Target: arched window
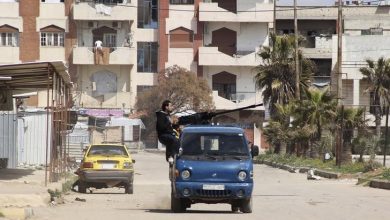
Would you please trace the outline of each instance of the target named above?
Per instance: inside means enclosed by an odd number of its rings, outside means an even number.
[[[226,99],[232,100],[236,100],[236,77],[237,79],[236,75],[224,71],[219,73],[212,76],[212,88],[214,91],[218,91],[219,96],[220,96]]]
[[[193,46],[193,31],[185,28],[183,27],[179,27],[179,28],[172,30],[169,32],[170,36],[170,48],[192,48]]]

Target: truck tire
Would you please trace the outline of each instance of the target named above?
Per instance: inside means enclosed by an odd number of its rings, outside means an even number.
[[[246,213],[252,213],[252,198],[248,198],[250,199],[243,199],[241,202],[241,206],[240,208],[241,212]]]
[[[133,183],[130,183],[126,185],[125,188],[125,193],[128,194],[133,194]]]
[[[81,193],[86,193],[87,185],[85,181],[79,180],[78,185],[78,192]]]
[[[234,212],[238,212],[239,211],[239,207],[235,205],[232,204],[231,207],[231,211]]]
[[[180,198],[175,198],[174,195],[171,195],[171,211],[175,213],[177,213],[184,212],[186,209],[185,205],[182,202]]]

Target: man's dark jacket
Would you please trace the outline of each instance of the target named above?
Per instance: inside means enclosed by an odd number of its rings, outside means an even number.
[[[157,112],[156,113],[157,119],[156,128],[158,136],[159,137],[164,134],[169,134],[174,135],[174,131],[172,127],[172,124],[170,119],[169,114],[163,111],[159,111]]]

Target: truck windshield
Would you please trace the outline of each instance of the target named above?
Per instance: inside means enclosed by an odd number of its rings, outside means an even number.
[[[249,150],[244,138],[244,135],[240,133],[225,134],[219,133],[186,133],[183,134],[181,146],[183,150],[182,155],[203,155],[222,156],[226,156],[230,155],[235,156],[246,156],[249,154]]]

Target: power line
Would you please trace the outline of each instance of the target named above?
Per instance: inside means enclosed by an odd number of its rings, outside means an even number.
[[[167,8],[163,8],[155,7],[157,8],[152,8],[152,9],[160,11],[177,11],[181,12],[202,13],[227,13],[223,11],[210,10],[206,10],[200,11],[202,10],[188,9],[181,9]],[[307,10],[320,9],[335,8],[335,6],[300,6],[295,10],[302,11]],[[266,9],[262,10],[242,10],[234,11],[237,13],[255,13],[270,12],[274,12],[274,9]],[[286,6],[286,9],[275,9],[275,11],[292,11],[295,9],[290,7],[292,6]],[[144,8],[143,6],[127,5],[123,5],[119,4],[118,6],[134,8]],[[374,1],[370,1],[370,3],[378,3],[383,1],[385,0],[372,0]],[[91,0],[89,1],[84,1],[82,2],[91,3],[95,3],[97,2]],[[357,5],[356,6],[352,6],[350,7],[369,6],[367,5]],[[376,5],[371,5],[374,6],[378,6]],[[347,5],[342,5],[345,6]]]

